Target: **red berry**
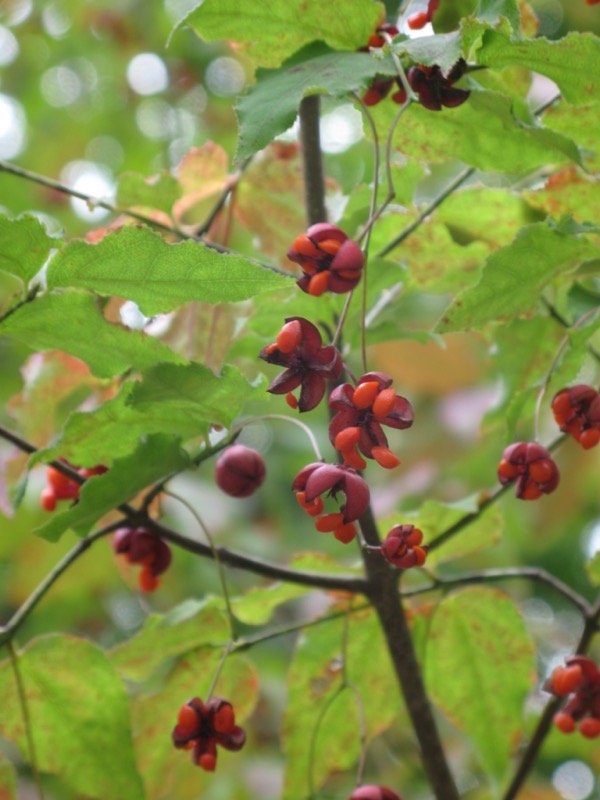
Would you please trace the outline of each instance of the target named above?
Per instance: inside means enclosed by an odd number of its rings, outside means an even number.
[[[302,334],[300,322],[296,319],[294,319],[284,325],[277,336],[276,343],[279,350],[283,353],[287,354],[293,352],[300,343],[301,342]]]
[[[41,506],[45,511],[51,512],[55,510],[57,505],[57,499],[53,489],[50,487],[45,487],[42,491],[40,496],[40,500]]]
[[[155,591],[158,587],[160,582],[158,577],[154,575],[150,566],[143,566],[138,576],[138,580],[141,591],[145,593],[150,593]]]
[[[266,471],[264,460],[256,450],[240,445],[233,445],[222,452],[216,464],[215,469],[215,478],[218,485],[225,493],[235,497],[247,497],[251,495],[258,489],[265,479]]]
[[[400,459],[386,447],[381,446],[377,446],[372,448],[371,454],[377,463],[385,469],[392,469],[396,467],[400,464]]]
[[[579,725],[579,731],[584,737],[592,739],[597,738],[600,734],[600,719],[593,717],[589,717],[582,720]]]
[[[366,381],[359,384],[354,391],[352,398],[352,402],[355,408],[363,410],[369,408],[373,403],[379,392],[380,387],[377,381]]]
[[[600,430],[596,428],[589,428],[583,431],[582,431],[578,438],[579,442],[584,449],[589,449],[596,446],[600,440]]]
[[[411,15],[407,20],[407,24],[410,29],[415,30],[419,30],[423,28],[426,24],[430,22],[430,17],[428,11],[423,11],[421,12],[417,12]]]
[[[556,727],[564,733],[568,734],[573,732],[575,729],[575,723],[573,719],[570,715],[563,712],[559,712],[554,716],[553,721]]]
[[[552,674],[550,683],[552,691],[557,695],[562,696],[566,696],[576,691],[581,684],[583,675],[581,667],[577,664],[567,667],[557,667]]]
[[[78,499],[80,486],[77,482],[59,472],[55,467],[49,466],[46,471],[46,477],[51,488],[52,488],[57,499]]]
[[[197,732],[199,727],[199,717],[196,711],[190,706],[186,704],[180,708],[178,715],[177,726],[179,735],[183,737],[187,737],[191,736]]]

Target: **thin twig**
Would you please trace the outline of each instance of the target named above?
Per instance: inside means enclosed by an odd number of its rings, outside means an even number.
[[[309,427],[300,420],[290,416],[281,414],[267,414],[257,416],[243,420],[235,425],[232,430],[238,436],[242,429],[250,425],[263,420],[278,420],[287,422],[295,425],[303,430],[310,442],[312,448],[315,453],[317,460],[322,461],[323,459],[317,440]]]
[[[195,237],[200,238],[204,236],[210,229],[227,202],[230,196],[236,189],[241,179],[252,160],[252,155],[241,164],[239,169],[234,175],[230,176],[227,185],[211,210],[201,225],[199,225],[195,232]]]
[[[366,579],[350,575],[330,575],[313,572],[296,570],[273,564],[264,560],[223,548],[217,548],[219,557],[224,564],[277,580],[286,581],[324,590],[346,591],[352,593],[365,593]],[[141,525],[158,535],[183,549],[207,558],[214,558],[211,547],[203,543],[186,537],[149,516],[144,509],[138,510],[124,503],[117,507],[125,516],[130,524]],[[4,438],[14,444],[22,450],[31,454],[38,452],[35,447],[0,425],[0,438]],[[51,462],[56,469],[79,483],[83,483],[84,479],[75,471],[62,462]]]
[[[470,167],[461,171],[451,183],[435,198],[425,208],[414,221],[409,224],[401,233],[379,251],[375,257],[383,257],[398,246],[408,238],[427,218],[431,214],[451,195],[462,185],[474,175],[477,171],[475,167]],[[533,111],[534,116],[538,116],[557,102],[560,98],[560,94],[556,95]]]
[[[124,520],[119,521],[103,527],[80,541],[59,561],[34,590],[5,625],[0,627],[0,645],[10,642],[19,629],[30,615],[34,609],[64,572],[87,551],[94,542],[112,532],[123,524]]]
[[[234,643],[237,637],[236,621],[233,613],[224,569],[214,542],[213,538],[204,522],[194,507],[183,497],[169,490],[166,494],[181,503],[189,512],[193,516],[209,543],[218,570],[230,631],[231,639]]]
[[[9,640],[7,647],[14,676],[22,715],[28,744],[30,760],[39,800],[44,800],[45,797],[39,770],[36,750],[34,742],[32,722],[27,697],[19,664],[19,657],[13,642]]]
[[[542,568],[532,567],[516,567],[514,568],[497,568],[463,573],[453,576],[428,575],[431,579],[431,584],[412,588],[401,592],[402,597],[412,597],[438,590],[442,591],[464,585],[519,579],[536,581],[546,585],[577,608],[586,619],[592,612],[592,608],[585,598],[562,581]]]
[[[175,235],[183,239],[195,238],[174,225],[167,225],[145,215],[129,209],[120,208],[114,204],[75,189],[55,180],[7,162],[0,160],[0,171],[14,175],[86,202],[87,204],[102,208],[116,215],[125,215],[156,228]]]
[[[537,761],[538,755],[542,745],[552,725],[553,718],[565,698],[551,697],[541,715],[535,730],[519,762],[514,775],[502,800],[514,800]],[[600,617],[600,599],[589,612],[580,640],[575,651],[579,655],[586,654],[596,631],[598,621]]]

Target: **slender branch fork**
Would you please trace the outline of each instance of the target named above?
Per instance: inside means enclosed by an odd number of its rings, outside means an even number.
[[[156,534],[182,548],[208,558],[273,579],[292,582],[323,590],[341,590],[366,596],[368,605],[372,605],[379,617],[421,749],[422,758],[436,797],[445,800],[458,797],[437,731],[433,715],[422,680],[401,598],[408,598],[436,590],[446,591],[466,584],[516,579],[526,579],[543,583],[575,606],[585,619],[585,627],[577,652],[585,652],[600,621],[600,600],[593,606],[563,582],[541,569],[529,568],[485,570],[450,577],[430,576],[431,584],[399,592],[396,584],[398,576],[381,558],[374,559],[367,549],[378,544],[380,540],[371,509],[360,520],[362,534],[367,545],[363,555],[368,578],[349,576],[331,576],[286,568],[223,548],[214,548],[190,539],[146,515],[147,504],[143,502],[141,511],[124,504],[119,507],[125,517],[93,532],[79,542],[61,560],[38,586],[4,626],[0,627],[0,645],[10,645],[18,630],[61,575],[96,542],[124,524],[144,524]],[[523,756],[504,800],[513,800],[534,764],[559,703],[553,699],[549,703]],[[230,649],[242,650],[268,639],[328,621],[329,616],[230,643]],[[502,488],[491,495],[478,511],[466,517],[437,538],[438,543],[465,528],[504,493]],[[37,452],[35,447],[20,437],[0,426],[0,436],[30,455]],[[80,483],[84,480],[77,472],[61,461],[51,462],[57,470]],[[360,776],[365,766],[361,760]]]

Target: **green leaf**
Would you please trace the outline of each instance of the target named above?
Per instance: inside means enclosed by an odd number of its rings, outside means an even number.
[[[492,25],[496,25],[504,18],[508,19],[514,31],[519,31],[521,21],[518,4],[517,0],[478,0],[478,6],[475,12],[475,16],[479,19]]]
[[[200,243],[189,241],[177,244],[168,244],[149,228],[126,226],[118,231],[108,234],[97,245],[75,240],[68,244],[49,264],[47,278],[48,288],[69,287],[84,288],[105,296],[116,296],[133,300],[147,316],[168,312],[187,302],[199,300],[209,303],[233,302],[247,299],[257,294],[291,284],[291,278],[259,265],[245,257],[218,253]]]
[[[56,248],[62,246],[62,240],[48,236],[45,228],[36,216],[25,215],[17,219],[11,219],[4,215],[0,215],[0,270],[7,272],[18,277],[26,284],[37,274],[46,261],[52,248]]]
[[[479,64],[498,69],[512,65],[523,67],[546,76],[556,82],[566,102],[580,105],[597,102],[600,97],[600,43],[597,37],[591,33],[571,32],[557,42],[542,38],[531,40],[512,40],[502,33],[488,30],[483,35],[483,45],[477,52],[477,60]]]
[[[448,72],[461,57],[462,47],[462,38],[459,30],[448,33],[403,40],[393,44],[392,48],[398,55],[407,54],[415,63],[429,66],[438,65],[444,73]]]
[[[558,275],[572,271],[584,261],[598,257],[598,247],[582,237],[563,236],[546,223],[538,223],[521,229],[512,244],[494,253],[488,258],[480,280],[476,285],[457,295],[437,328],[441,332],[474,328],[493,320],[504,321],[534,308],[544,287]]]
[[[512,600],[502,593],[487,588],[468,588],[442,600],[432,618],[426,652],[425,672],[427,685],[434,701],[454,723],[469,735],[485,769],[493,779],[500,782],[505,775],[522,727],[523,704],[535,678],[535,663],[534,650],[523,621]]]
[[[596,181],[591,181],[579,176],[573,167],[569,167],[560,172],[542,189],[525,191],[522,196],[532,207],[544,212],[556,219],[567,214],[579,222],[592,221],[596,214],[596,210],[600,205],[600,184]]]
[[[522,171],[534,169],[549,162],[560,163],[570,160],[579,163],[581,159],[578,148],[570,139],[546,128],[536,121],[519,119],[510,98],[497,92],[473,90],[467,101],[457,108],[443,109],[438,114],[414,103],[402,117],[402,124],[397,126],[394,136],[394,146],[406,156],[436,163],[454,158],[485,171]],[[388,130],[395,112],[390,103],[379,103],[372,112],[379,128]]]
[[[147,179],[139,174],[130,172],[122,174],[119,178],[117,193],[117,203],[120,208],[125,209],[142,206],[163,211],[170,215],[174,204],[182,195],[182,188],[178,180],[166,172],[152,178]]]
[[[164,615],[154,613],[146,618],[143,628],[129,640],[113,648],[109,655],[112,662],[124,679],[139,682],[149,677],[165,662],[187,654],[203,645],[219,649],[229,637],[229,629],[227,620],[222,610],[223,603],[219,598],[207,597],[200,601],[188,600]]]
[[[309,592],[314,591],[314,588],[285,582],[274,582],[264,586],[252,588],[242,596],[232,598],[232,606],[234,614],[242,623],[250,625],[264,625],[269,621],[275,609],[287,602],[302,596]],[[347,575],[354,572],[361,574],[360,568],[356,570],[341,565],[332,558],[324,554],[316,552],[297,553],[290,563],[290,567],[301,570],[316,572],[332,575],[341,574]]]
[[[97,520],[113,509],[135,496],[138,492],[165,477],[189,467],[189,457],[171,437],[156,434],[143,441],[134,453],[129,456],[116,460],[109,471],[101,475],[90,478],[81,488],[78,502],[66,511],[55,513],[49,521],[35,531],[38,535],[50,541],[57,541],[64,532],[71,529],[81,536],[86,535]]]
[[[144,795],[134,758],[127,696],[119,677],[104,652],[88,641],[62,635],[53,635],[35,640],[19,654],[19,666],[27,698],[39,771],[59,775],[62,781],[79,795],[88,798],[119,800],[143,800]],[[0,732],[4,738],[17,744],[27,758],[28,748],[13,670],[8,660],[0,664],[0,702],[2,709]]]
[[[277,67],[293,53],[314,40],[324,41],[334,50],[353,51],[364,45],[385,14],[383,4],[369,0],[354,0],[350,5],[344,0],[329,0],[326,9],[320,0],[266,0],[260,4],[240,4],[238,0],[205,0],[202,4],[195,7],[176,27],[187,24],[205,41],[221,41],[225,39],[246,45],[246,51],[258,66]]]
[[[149,695],[137,698],[133,705],[134,728],[138,734],[136,741],[139,768],[146,788],[145,800],[157,800],[168,797],[180,800],[195,800],[208,794],[215,777],[205,773],[194,764],[188,751],[174,749],[170,734],[177,721],[178,710],[191,698],[196,697],[205,700],[222,655],[222,650],[199,648],[179,661],[158,693],[154,691]],[[238,654],[228,656],[215,689],[215,694],[231,702],[234,707],[237,724],[243,724],[253,710],[257,700],[258,678],[250,661]],[[219,748],[217,771],[235,770],[239,754]]]
[[[276,70],[258,70],[257,83],[239,101],[237,107],[240,128],[236,162],[241,162],[257,151],[265,147],[274,137],[288,129],[293,123],[303,97],[319,93],[337,97],[343,96],[351,91],[365,89],[376,74],[396,75],[396,70],[390,57],[378,60],[368,53],[328,53],[301,61],[303,54],[299,54],[290,64]],[[314,51],[311,47],[305,55]],[[269,114],[265,114],[265,108],[269,108]]]
[[[165,416],[174,415],[185,418],[188,424],[201,425],[208,422],[215,421],[223,425],[230,424],[242,408],[244,404],[256,391],[237,368],[230,366],[225,366],[220,376],[215,375],[211,370],[200,364],[193,363],[183,366],[168,364],[160,364],[146,373],[144,381],[134,385],[130,400],[130,407],[140,413],[152,413],[162,409]]]
[[[88,364],[92,372],[99,377],[108,378],[130,369],[143,370],[159,362],[166,361],[185,363],[185,359],[175,353],[159,340],[140,331],[133,331],[105,319],[97,302],[92,296],[77,292],[64,292],[41,296],[33,302],[22,306],[0,323],[0,334],[9,335],[35,350],[61,350],[77,357]]]
[[[308,629],[300,639],[287,677],[288,697],[284,720],[283,745],[288,758],[282,800],[295,800],[308,794],[307,780],[309,765],[310,749],[308,745],[323,707],[339,689],[341,681],[340,660],[344,620],[336,619]],[[394,720],[401,707],[397,688],[387,655],[383,656],[387,651],[377,617],[372,611],[365,611],[353,615],[349,621],[347,658],[348,680],[361,687],[376,687],[376,691],[370,691],[364,703],[366,734],[369,739],[386,730]],[[346,689],[335,701],[325,717],[316,741],[315,786],[319,786],[331,772],[350,768],[357,758],[360,750],[358,715],[355,695]],[[378,653],[377,658],[364,658],[367,653]]]
[[[124,384],[119,395],[92,412],[75,412],[69,418],[59,442],[51,448],[38,452],[33,462],[63,457],[75,464],[112,464],[114,459],[132,453],[142,437],[156,433],[162,433],[187,439],[204,435],[211,424],[229,425],[256,391],[235,367],[226,366],[220,377],[198,363],[184,366],[160,364],[147,373],[143,383],[131,381]]]
[[[500,541],[502,530],[502,514],[496,507],[491,507],[482,513],[462,531],[442,544],[428,555],[427,566],[432,566],[460,558],[471,553],[489,550]],[[446,504],[433,500],[425,501],[416,515],[409,520],[423,531],[425,544],[431,541],[464,518],[478,511],[477,497],[473,496],[452,504]],[[495,483],[496,475],[489,475],[488,484]]]

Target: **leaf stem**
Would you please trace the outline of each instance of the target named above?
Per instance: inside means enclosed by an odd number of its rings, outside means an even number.
[[[237,627],[235,618],[233,614],[224,568],[214,543],[213,538],[204,522],[194,507],[182,496],[171,491],[167,491],[166,494],[179,502],[186,508],[196,521],[209,543],[213,556],[214,561],[216,562],[229,625],[231,639],[234,643],[237,638]]]
[[[237,423],[232,430],[238,435],[243,428],[262,420],[281,420],[295,425],[303,430],[310,442],[312,448],[315,453],[317,460],[324,461],[316,438],[309,427],[300,420],[290,416],[281,414],[267,414],[250,418]]]
[[[27,739],[29,754],[39,800],[44,800],[45,797],[38,766],[37,755],[33,735],[32,722],[22,674],[20,669],[18,653],[14,645],[13,641],[8,641],[7,647],[14,677],[17,688],[17,692]]]

